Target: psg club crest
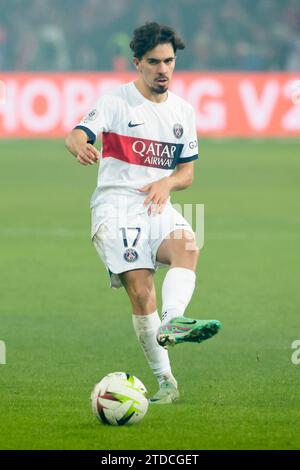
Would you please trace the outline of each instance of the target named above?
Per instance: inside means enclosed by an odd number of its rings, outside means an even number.
[[[174,124],[173,128],[173,132],[176,138],[178,138],[178,139],[182,137],[183,133],[183,126],[179,123],[175,123],[177,124]]]
[[[125,260],[126,261],[130,263],[135,262],[138,258],[138,254],[136,250],[132,248],[127,248],[125,251],[123,256]]]

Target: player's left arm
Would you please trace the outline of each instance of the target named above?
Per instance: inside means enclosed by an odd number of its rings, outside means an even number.
[[[193,182],[194,166],[194,160],[186,163],[178,164],[175,171],[172,175],[163,178],[153,183],[151,183],[139,189],[142,192],[149,192],[143,204],[147,206],[151,201],[151,205],[148,210],[148,214],[162,213],[169,197],[170,192],[184,189],[190,186]]]
[[[197,134],[195,113],[192,107],[190,106],[186,108],[186,116],[184,128],[186,127],[187,131],[183,140],[183,145],[181,154],[179,159],[177,160],[176,169],[171,175],[153,183],[147,185],[139,189],[142,192],[149,192],[144,202],[145,207],[150,203],[152,203],[148,209],[148,214],[159,213],[161,214],[168,200],[171,191],[176,191],[185,189],[191,185],[193,181],[194,169],[194,161],[198,159],[198,143]]]
[[[168,177],[169,182],[168,183],[170,187],[170,191],[176,191],[185,189],[190,186],[193,182],[194,172],[194,160],[186,163],[177,164],[176,170],[173,174]]]

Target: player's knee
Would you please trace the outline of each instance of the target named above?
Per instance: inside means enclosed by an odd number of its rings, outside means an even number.
[[[188,239],[189,238],[184,238],[181,243],[179,247],[178,245],[178,250],[176,250],[177,254],[190,258],[198,259],[199,255],[199,249],[194,238]]]
[[[137,287],[134,292],[134,299],[136,304],[143,305],[147,303],[151,300],[152,293],[152,289],[148,288],[150,287],[143,286],[139,286],[141,287]]]
[[[183,249],[177,252],[172,254],[171,261],[171,266],[180,266],[185,267],[189,269],[195,270],[197,265],[200,252],[200,251],[196,245],[197,244],[191,244],[193,245],[188,245]]]
[[[188,256],[188,257],[196,262],[197,262],[199,257],[200,251],[196,245],[197,244],[193,244],[189,247],[188,245],[185,251],[186,256]]]
[[[130,292],[130,296],[133,302],[137,305],[141,305],[141,306],[146,304],[150,301],[153,296],[153,284],[149,282],[144,283],[138,282],[137,282],[132,285],[131,284]]]
[[[199,256],[200,251],[196,243],[196,241],[194,237],[185,237],[183,240],[184,251],[185,255],[189,257],[197,260]]]

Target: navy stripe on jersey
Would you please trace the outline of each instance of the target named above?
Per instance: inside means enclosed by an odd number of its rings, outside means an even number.
[[[198,154],[195,154],[195,155],[185,158],[181,157],[177,162],[177,164],[187,163],[188,162],[198,159]]]
[[[79,125],[74,128],[75,129],[80,129],[84,131],[87,135],[89,138],[88,143],[93,144],[96,140],[97,137],[96,136],[90,129],[84,126],[80,125]]]

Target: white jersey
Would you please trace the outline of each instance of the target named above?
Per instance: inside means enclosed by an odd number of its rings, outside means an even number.
[[[92,234],[96,231],[101,221],[111,215],[111,210],[106,211],[102,208],[121,204],[128,209],[140,213],[148,209],[142,206],[147,194],[137,191],[143,186],[171,175],[178,164],[192,161],[198,158],[198,145],[194,110],[188,102],[168,91],[167,100],[161,103],[155,103],[145,98],[137,89],[133,81],[120,87],[115,93],[101,97],[92,110],[82,120],[76,128],[82,129],[87,133],[90,143],[94,143],[98,135],[102,132],[102,149],[97,183],[97,187],[92,196],[91,203],[93,218]]]

